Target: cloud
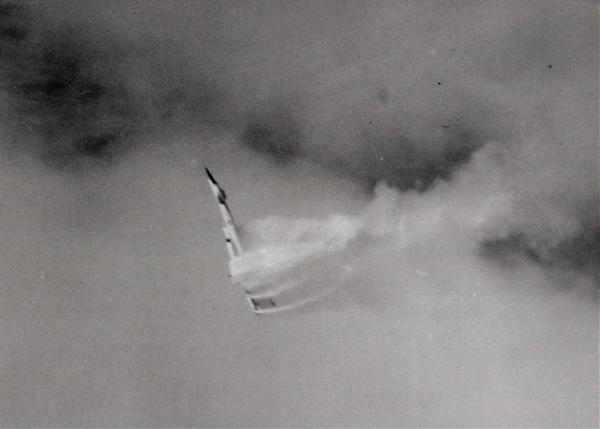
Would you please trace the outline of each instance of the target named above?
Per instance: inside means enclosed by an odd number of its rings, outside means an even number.
[[[78,162],[95,159],[107,162],[115,159],[135,144],[137,135],[155,132],[158,128],[181,124],[181,120],[209,121],[217,88],[210,88],[203,78],[177,73],[177,61],[155,60],[153,49],[145,43],[136,43],[121,34],[117,36],[95,23],[84,24],[76,21],[56,21],[50,26],[42,13],[36,14],[26,5],[3,2],[1,20],[4,29],[1,47],[4,53],[2,63],[2,78],[3,95],[7,100],[3,124],[25,134],[14,150],[31,151],[44,159],[47,165],[61,169],[76,166]]]
[[[147,8],[147,20],[119,19],[121,9],[89,9],[91,24],[85,14],[42,8],[35,15],[31,7],[4,2],[2,11],[3,87],[8,99],[4,124],[30,131],[13,149],[33,151],[55,168],[73,167],[83,160],[107,163],[159,133],[173,135],[189,128],[219,129],[233,134],[237,143],[285,168],[298,160],[308,160],[363,186],[370,193],[382,182],[402,192],[413,191],[444,206],[459,192],[464,201],[489,201],[489,194],[501,198],[481,234],[482,254],[504,260],[507,253],[525,255],[538,263],[558,263],[577,268],[593,266],[598,247],[597,192],[597,54],[597,21],[584,3],[573,9],[561,3],[496,4],[458,3],[453,7],[385,3],[369,11],[357,4],[308,7],[299,12],[293,5],[272,3],[274,13],[282,20],[276,25],[252,6],[242,8],[198,6],[186,12],[200,20],[192,26],[176,8]],[[165,16],[181,25],[168,33],[154,24]],[[412,16],[420,16],[428,31],[414,25]],[[471,179],[479,182],[460,192]],[[293,16],[303,16],[306,28]],[[465,16],[474,17],[465,28]]]
[[[314,48],[314,61],[320,61],[318,67],[309,64],[292,75],[302,76],[301,85],[285,78],[275,81],[270,90],[287,93],[286,115],[292,115],[294,121],[279,121],[271,110],[272,133],[282,138],[263,140],[263,147],[253,148],[262,153],[286,153],[286,160],[306,158],[353,180],[372,191],[381,181],[402,192],[415,190],[434,205],[453,205],[446,212],[455,217],[457,211],[476,224],[483,255],[505,261],[509,254],[543,265],[582,269],[595,276],[598,256],[597,79],[597,17],[581,2],[576,9],[557,3],[519,5],[499,2],[493,5],[462,4],[447,10],[433,11],[428,4],[420,7],[433,28],[430,33],[411,27],[407,17],[416,11],[407,5],[401,13],[387,3],[352,31],[343,25],[354,25],[355,15],[342,23],[332,20],[335,31],[326,42],[307,36],[306,43]],[[457,207],[464,202],[467,206],[489,204],[484,222]],[[470,13],[477,18],[464,28],[462,18]],[[298,124],[303,139],[284,137],[298,134]],[[297,64],[290,56],[290,69]]]

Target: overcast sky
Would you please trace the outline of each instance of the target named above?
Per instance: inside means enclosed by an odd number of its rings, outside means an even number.
[[[343,1],[0,1],[0,427],[250,427],[255,426],[598,427],[598,396],[598,11],[596,2],[546,1]],[[314,305],[272,316],[253,316],[239,287],[229,283],[219,212],[204,178],[202,165],[208,165],[227,192],[233,213],[258,248],[295,240],[342,243],[337,250],[312,262],[303,275],[337,289]]]

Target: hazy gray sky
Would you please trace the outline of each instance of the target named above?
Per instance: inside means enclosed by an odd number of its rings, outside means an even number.
[[[367,2],[301,1],[58,1],[0,2],[0,338],[0,427],[388,426],[598,427],[598,11],[596,2],[544,1]],[[318,304],[269,318],[252,315],[239,288],[229,283],[219,215],[203,175],[202,164],[209,166],[227,191],[234,214],[261,247],[287,240],[327,240],[327,233],[344,243],[337,251],[310,264],[306,274],[339,288]]]

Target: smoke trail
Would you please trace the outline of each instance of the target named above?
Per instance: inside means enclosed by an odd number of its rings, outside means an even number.
[[[528,191],[516,188],[516,182],[525,180],[515,170],[519,164],[505,144],[489,143],[475,153],[470,162],[458,172],[452,182],[438,181],[426,194],[415,191],[401,193],[382,182],[375,187],[374,198],[360,215],[355,217],[338,215],[323,219],[268,218],[253,222],[247,229],[247,237],[252,244],[250,252],[231,264],[234,279],[247,286],[249,291],[273,291],[282,292],[286,289],[318,290],[346,283],[355,267],[359,269],[370,253],[386,248],[393,254],[395,250],[434,240],[444,240],[448,231],[453,231],[454,236],[467,245],[456,243],[456,247],[481,256],[498,258],[507,262],[506,255],[514,255],[512,263],[533,261],[550,266],[558,264],[564,268],[563,250],[566,245],[586,233],[577,213],[547,197],[532,198]],[[531,173],[523,172],[525,178]]]
[[[360,229],[360,219],[341,216],[333,216],[327,219],[299,219],[271,217],[250,224],[246,230],[245,237],[249,245],[244,254],[229,263],[233,281],[243,286],[246,292],[253,296],[275,296],[279,305],[288,308],[293,308],[301,302],[309,302],[342,284],[347,278],[345,274],[350,266],[345,262],[348,245],[356,236]]]

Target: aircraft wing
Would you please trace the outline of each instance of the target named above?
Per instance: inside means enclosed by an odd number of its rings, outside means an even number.
[[[238,232],[238,228],[228,205],[226,193],[220,186],[211,172],[205,167],[209,185],[218,206],[223,222],[222,228],[229,257],[228,270],[233,282],[242,287],[254,314],[262,314],[275,313],[295,308],[318,299],[322,294],[311,297],[298,297],[289,301],[290,295],[301,282],[297,280],[291,280],[284,275],[300,260],[305,259],[314,252],[314,248],[305,248],[305,246],[296,246],[285,251],[281,248],[272,249],[272,251],[260,252],[251,251],[244,253]]]
[[[243,251],[239,237],[238,229],[230,210],[227,204],[226,193],[220,186],[208,168],[204,167],[208,178],[208,182],[212,192],[217,202],[224,226],[223,227],[223,232],[225,237],[226,247],[231,260],[241,255]]]

